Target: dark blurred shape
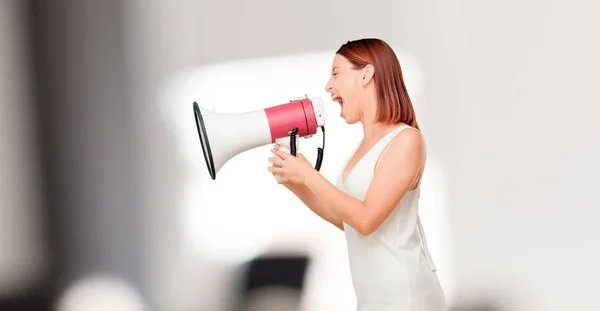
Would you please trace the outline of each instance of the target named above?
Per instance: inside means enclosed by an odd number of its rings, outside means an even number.
[[[52,305],[52,297],[47,289],[48,287],[40,286],[28,291],[6,298],[0,299],[0,311],[30,311],[28,310],[36,311],[53,310]]]
[[[33,72],[31,54],[30,30],[27,5],[23,2],[18,0],[0,1],[0,188],[0,311],[25,310],[49,310],[51,298],[48,275],[51,271],[51,249],[48,245],[44,200],[42,193],[43,182],[40,181],[37,133],[35,113],[37,108],[33,106],[32,87]]]
[[[300,301],[304,287],[305,276],[310,260],[307,256],[267,256],[257,258],[248,263],[240,283],[240,291],[237,311],[246,311],[269,308],[268,310],[300,310]]]
[[[142,291],[145,287],[142,272],[146,264],[141,253],[144,241],[140,221],[141,206],[138,201],[132,153],[132,117],[130,93],[128,86],[129,71],[123,45],[126,31],[123,22],[123,0],[95,1],[51,0],[42,1],[30,0],[24,2],[28,32],[29,54],[33,74],[31,91],[34,111],[33,122],[38,134],[40,173],[43,184],[45,234],[50,252],[50,264],[46,281],[30,293],[12,297],[0,303],[0,311],[15,308],[19,310],[54,310],[54,305],[64,290],[81,277],[97,271],[120,275]]]
[[[301,290],[303,289],[305,272],[309,261],[308,257],[265,257],[254,259],[250,264],[247,277],[245,284],[245,291],[250,292],[258,288],[268,286],[285,286]]]
[[[502,307],[497,303],[490,300],[480,299],[474,301],[466,302],[462,302],[448,308],[448,311],[510,311],[509,309]]]
[[[20,295],[14,295],[8,298],[0,299],[0,311],[26,311],[33,310],[38,311],[47,310],[51,310],[51,297],[46,293],[45,293],[43,288],[37,288],[29,292],[26,292]]]

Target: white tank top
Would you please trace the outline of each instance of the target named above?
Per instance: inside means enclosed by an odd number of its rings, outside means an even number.
[[[392,212],[376,231],[368,236],[363,236],[348,224],[344,223],[352,279],[356,295],[358,311],[445,311],[445,297],[436,274],[436,269],[429,253],[426,240],[418,213],[418,201],[420,194],[420,182],[418,187],[405,195]],[[337,179],[336,185],[339,189],[352,196],[363,200],[373,177],[375,165],[381,153],[395,135],[407,128],[417,130],[405,125],[401,125],[383,137],[361,158],[347,175],[346,180],[342,180],[343,173],[349,161],[357,150],[358,146],[346,162]]]

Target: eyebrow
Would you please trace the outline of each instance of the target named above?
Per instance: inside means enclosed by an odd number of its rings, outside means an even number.
[[[332,68],[332,73],[335,69],[339,68],[339,66],[335,66]]]

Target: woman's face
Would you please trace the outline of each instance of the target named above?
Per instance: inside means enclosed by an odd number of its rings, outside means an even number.
[[[343,56],[336,54],[333,62],[331,76],[325,88],[332,96],[332,100],[338,102],[341,107],[341,117],[349,124],[353,124],[360,121],[362,108],[360,104],[364,95],[364,90],[362,87],[363,70],[357,70],[352,68],[352,64]]]

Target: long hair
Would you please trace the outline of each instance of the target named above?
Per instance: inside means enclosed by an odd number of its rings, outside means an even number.
[[[349,41],[341,46],[336,53],[346,58],[354,67],[354,69],[361,69],[370,63],[374,68],[375,72],[373,77],[378,98],[377,111],[375,122],[383,122],[396,123],[403,122],[415,128],[419,129],[414,109],[406,88],[403,78],[401,67],[398,59],[392,48],[385,42],[379,39],[369,38],[352,41]]]

